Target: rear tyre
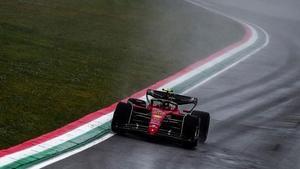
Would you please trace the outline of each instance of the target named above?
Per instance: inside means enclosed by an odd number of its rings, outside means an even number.
[[[192,115],[198,117],[200,120],[200,128],[199,141],[200,143],[204,143],[207,139],[209,129],[210,119],[210,114],[207,112],[198,111],[194,111],[193,110]]]
[[[183,142],[184,146],[188,148],[192,148],[196,147],[198,143],[199,133],[199,119],[196,117],[190,115],[186,115],[186,117],[184,119],[182,133],[183,138],[185,141]]]
[[[111,130],[116,133],[122,133],[123,131],[121,127],[126,124],[128,123],[131,113],[132,106],[131,105],[127,103],[119,102],[114,113],[111,125]]]

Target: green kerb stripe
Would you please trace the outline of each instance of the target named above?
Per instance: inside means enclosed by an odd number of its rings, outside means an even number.
[[[27,157],[2,167],[0,167],[0,169],[21,168],[27,168],[34,165],[51,158],[67,152],[76,149],[85,145],[95,140],[95,139],[103,137],[103,136],[111,131],[110,128],[111,124],[112,123],[108,122],[88,132],[73,139],[63,143],[44,151]]]

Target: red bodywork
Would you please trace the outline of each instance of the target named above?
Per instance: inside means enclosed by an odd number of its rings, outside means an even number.
[[[151,112],[151,118],[148,129],[148,134],[151,135],[155,135],[158,131],[160,127],[163,120],[164,120],[166,116],[171,115],[177,115],[179,116],[181,114],[179,108],[178,110],[178,105],[173,103],[173,105],[172,106],[168,106],[156,105],[152,103],[146,108]],[[171,103],[167,101],[166,101],[166,103]]]

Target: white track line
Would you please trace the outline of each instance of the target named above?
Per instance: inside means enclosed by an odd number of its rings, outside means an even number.
[[[269,44],[270,40],[270,36],[264,29],[257,25],[253,24],[250,25],[253,25],[262,31],[266,36],[266,40],[264,44],[262,46],[251,52],[244,57],[239,60],[228,66],[224,69],[211,76],[205,80],[199,83],[184,91],[183,94],[187,93],[202,85],[210,80],[228,70],[236,65],[241,62],[245,60],[259,51],[264,48]],[[212,5],[204,1],[201,2],[201,4],[192,0],[183,0],[185,1],[192,4],[208,10],[217,14],[224,16],[233,20],[249,27],[252,29],[254,28],[244,21],[241,20],[235,17],[228,15],[224,13],[211,8],[212,7],[207,7]],[[257,33],[256,35],[253,36],[257,36]],[[252,31],[253,33],[253,30]]]
[[[255,50],[251,52],[244,57],[228,66],[224,69],[218,72],[201,82],[191,87],[183,92],[182,94],[185,94],[193,90],[207,82],[212,79],[226,71],[243,61],[245,60],[259,51],[268,45],[269,41],[269,38],[270,37],[266,36],[267,37],[265,43],[260,47],[259,47]],[[259,28],[260,29],[266,34],[267,34],[263,29]]]

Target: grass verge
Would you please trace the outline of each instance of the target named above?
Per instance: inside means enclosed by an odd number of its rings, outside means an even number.
[[[53,130],[79,118],[88,113],[95,111],[154,83],[172,74],[190,64],[240,39],[243,35],[243,29],[239,24],[179,0],[87,0],[0,0],[0,7],[0,149],[13,145]]]

